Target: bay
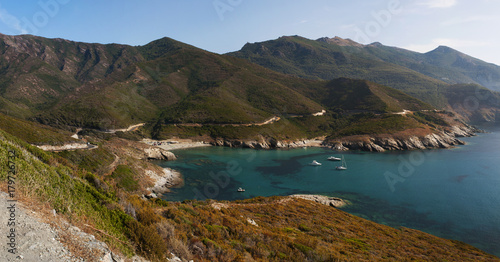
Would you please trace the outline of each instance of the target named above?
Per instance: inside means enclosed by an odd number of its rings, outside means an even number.
[[[403,226],[420,230],[442,237],[463,241],[500,257],[500,128],[489,128],[487,133],[470,138],[465,138],[467,145],[449,149],[383,153],[349,152],[340,153],[324,148],[303,148],[288,150],[258,150],[217,147],[199,148],[175,151],[178,161],[161,162],[160,165],[178,170],[184,175],[185,185],[165,195],[164,199],[171,201],[181,201],[189,199],[202,199],[233,200],[250,198],[260,196],[281,196],[301,193],[337,196],[350,201],[351,205],[341,208],[345,211],[373,221],[395,227]],[[342,171],[334,169],[340,162],[328,161],[327,157],[332,155],[340,157],[343,153],[349,169]],[[321,161],[322,166],[309,166],[313,160]],[[236,192],[239,187],[245,188],[245,192]]]

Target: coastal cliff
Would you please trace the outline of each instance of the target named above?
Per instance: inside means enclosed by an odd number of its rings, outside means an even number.
[[[480,131],[470,126],[462,125],[464,126],[454,126],[442,131],[430,133],[423,133],[419,132],[389,135],[373,135],[351,136],[333,140],[325,141],[324,145],[340,151],[354,150],[358,150],[374,152],[378,152],[402,150],[449,148],[458,145],[463,145],[466,143],[457,138],[464,137],[470,137],[476,135],[474,134]]]
[[[282,141],[270,138],[266,139],[262,137],[257,140],[243,140],[217,139],[211,143],[216,146],[236,147],[258,149],[284,149],[304,147],[328,147],[338,151],[356,150],[376,152],[403,150],[425,149],[448,148],[458,145],[463,145],[466,143],[459,139],[461,137],[470,137],[475,135],[479,130],[471,126],[465,125],[455,125],[444,130],[431,132],[427,131],[417,130],[392,134],[362,135],[358,135],[332,139],[318,138],[310,140],[286,141]]]
[[[272,138],[266,139],[261,137],[260,139],[256,140],[249,140],[227,139],[217,139],[210,144],[217,146],[233,147],[240,148],[263,149],[282,149],[293,148],[308,147],[313,146],[318,147],[322,146],[323,141],[322,139],[318,139],[290,141],[285,141],[277,140]]]

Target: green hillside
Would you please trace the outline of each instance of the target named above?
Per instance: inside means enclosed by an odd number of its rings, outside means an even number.
[[[433,109],[430,105],[412,97],[407,95],[400,91],[391,88],[366,81],[341,78],[329,82],[326,87],[327,89],[327,94],[322,100],[325,105],[332,109],[343,110],[351,110],[381,112],[385,113],[390,112],[401,112],[404,110],[416,111]]]
[[[59,145],[74,142],[78,141],[70,136],[74,135],[70,132],[43,125],[37,123],[16,118],[5,115],[0,112],[0,129],[12,134],[14,134],[19,138],[28,143],[33,144],[42,144]]]
[[[162,50],[158,46],[165,47],[165,54],[149,55],[149,51],[142,51],[149,56],[158,58],[144,62],[139,65],[142,70],[146,71],[154,69],[151,75],[152,80],[140,83],[141,93],[160,108],[164,108],[162,116],[166,122],[175,123],[250,123],[263,121],[272,115],[274,111],[284,108],[290,113],[297,114],[308,114],[321,111],[322,106],[302,95],[296,91],[309,84],[317,85],[321,82],[311,83],[307,81],[276,73],[240,59],[215,54],[191,47],[178,49],[166,47],[178,45],[172,40],[166,38],[147,45],[143,48],[149,50]]]
[[[344,42],[340,44],[336,41],[329,41],[330,39],[311,40],[297,36],[290,36],[259,43],[247,44],[239,51],[227,54],[237,57],[244,58],[250,61],[280,72],[306,78],[330,80],[341,77],[367,80],[398,89],[410,95],[437,106],[445,105],[445,100],[438,91],[447,84],[443,81],[430,77],[400,65],[382,60],[364,46],[353,42]]]
[[[49,39],[31,36],[0,36],[1,55],[0,60],[0,112],[27,119],[34,119],[42,123],[59,127],[75,126],[102,129],[122,128],[136,123],[157,121],[191,123],[249,123],[265,121],[275,111],[285,109],[292,114],[310,114],[321,110],[322,106],[295,91],[311,82],[276,73],[241,59],[214,54],[167,38],[161,39],[144,46],[138,47],[111,44],[107,45],[79,43],[58,39]]]
[[[348,40],[336,39],[322,39],[315,41],[299,37],[284,37],[274,41],[246,45],[239,54],[251,55],[251,61],[272,67],[269,69],[232,55],[218,55],[165,37],[140,47],[111,44],[107,45],[82,43],[30,36],[0,36],[1,55],[0,86],[0,113],[64,129],[79,127],[94,129],[117,129],[140,123],[146,123],[146,135],[156,138],[167,138],[171,136],[245,139],[268,138],[293,140],[332,135],[361,118],[384,122],[387,127],[393,126],[380,116],[405,110],[417,111],[438,108],[453,109],[450,103],[459,99],[448,84],[378,57],[390,57],[391,50],[376,52],[377,45],[363,46]],[[495,102],[498,97],[492,93],[492,101],[479,110],[464,113],[466,118],[496,118]],[[262,125],[265,121],[280,116],[280,122]],[[343,76],[374,81],[333,78],[337,76]],[[325,115],[316,118],[312,114],[327,110]],[[460,92],[470,94],[472,87],[467,86]],[[277,72],[270,69],[280,70],[288,74]]]
[[[1,36],[5,55],[0,58],[5,65],[3,72],[4,77],[13,76],[17,79],[32,79],[34,84],[25,84],[25,88],[17,88],[22,84],[16,81],[4,83],[0,101],[0,111],[18,117],[65,129],[79,127],[98,129],[116,129],[143,122],[148,122],[147,129],[154,138],[165,138],[173,136],[194,137],[256,138],[264,134],[267,138],[300,139],[329,135],[339,126],[345,126],[353,121],[352,114],[371,112],[382,113],[427,109],[431,107],[394,89],[367,82],[347,79],[330,81],[306,79],[276,72],[239,58],[211,53],[166,37],[139,47],[79,43],[58,39],[48,39],[30,36]],[[260,123],[277,116],[281,118],[281,122],[262,126],[245,126]],[[8,63],[10,58],[19,55],[27,57],[13,66]],[[312,114],[326,109],[328,113],[321,117],[312,117]],[[42,72],[49,73],[50,77],[39,77]],[[174,126],[177,124],[190,124],[195,126]],[[27,48],[20,49],[21,43]],[[323,45],[319,41],[314,45]],[[26,71],[20,68],[31,68]]]
[[[273,40],[245,45],[241,50],[228,54],[237,57],[244,58],[261,65],[280,72],[306,78],[331,80],[340,77],[345,77],[357,79],[366,79],[376,83],[395,88],[439,108],[450,108],[449,99],[449,85],[475,83],[486,87],[492,90],[500,90],[500,67],[471,57],[447,47],[440,47],[430,52],[423,54],[394,47],[385,46],[379,43],[375,43],[368,45],[362,45],[348,39],[336,38],[321,38],[317,40],[311,40],[297,36],[289,36]],[[464,115],[474,115],[476,113],[468,112]],[[498,106],[489,109],[498,110]]]

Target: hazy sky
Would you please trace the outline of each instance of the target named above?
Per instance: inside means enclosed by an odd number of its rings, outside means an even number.
[[[165,36],[217,53],[222,53],[239,50],[245,43],[269,40],[285,35],[298,35],[313,39],[338,36],[351,39],[365,44],[376,42],[422,52],[430,51],[440,45],[445,45],[486,61],[500,65],[500,29],[500,0],[422,0],[416,1],[394,0],[213,0],[32,0],[7,1],[0,1],[0,33],[14,35],[26,33],[53,38],[63,38],[76,41],[141,45]]]

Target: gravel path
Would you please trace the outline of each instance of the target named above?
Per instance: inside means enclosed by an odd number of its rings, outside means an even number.
[[[109,250],[106,244],[95,239],[93,235],[88,234],[60,219],[57,214],[43,215],[30,210],[18,202],[8,202],[10,199],[6,193],[0,191],[0,234],[2,237],[0,243],[0,261],[4,262],[11,261],[48,262],[103,261],[101,262],[123,261],[123,259],[113,255]],[[57,228],[47,223],[43,222],[52,219],[57,221]],[[131,261],[140,261],[137,258]],[[71,243],[65,246],[63,243]],[[44,219],[39,218],[44,215]]]
[[[7,236],[10,234],[14,234],[12,239],[7,239],[3,236],[0,244],[2,247],[0,254],[0,261],[37,261],[41,262],[62,261],[83,261],[72,257],[71,253],[57,240],[57,233],[52,229],[50,225],[39,221],[34,216],[34,212],[26,210],[20,206],[19,202],[12,203],[6,201],[9,199],[6,193],[0,192],[1,209],[0,214],[0,235]],[[12,204],[15,205],[15,209],[8,209]],[[11,242],[16,245],[6,245]],[[14,253],[12,247],[16,248]],[[10,221],[13,226],[9,226]],[[12,229],[15,232],[11,233]]]

